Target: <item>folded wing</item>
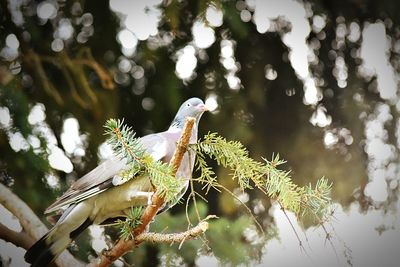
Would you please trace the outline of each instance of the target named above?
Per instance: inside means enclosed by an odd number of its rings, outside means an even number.
[[[50,213],[73,203],[77,203],[100,193],[111,187],[116,186],[113,182],[114,177],[117,177],[120,172],[128,168],[127,163],[125,159],[121,159],[117,156],[113,156],[73,183],[69,189],[65,193],[46,209],[45,213]],[[163,160],[168,154],[168,141],[162,133],[157,134],[153,134],[145,136],[140,139],[140,142],[145,150],[149,154],[156,160]]]

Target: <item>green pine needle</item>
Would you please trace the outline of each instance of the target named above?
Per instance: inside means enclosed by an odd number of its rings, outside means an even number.
[[[207,166],[205,156],[208,156],[213,159],[220,165],[230,170],[233,179],[237,181],[241,190],[252,189],[251,182],[260,190],[269,197],[277,200],[283,208],[290,210],[298,214],[303,214],[310,213],[320,218],[328,213],[331,201],[329,197],[331,186],[325,178],[320,179],[315,186],[300,187],[293,183],[289,171],[280,170],[276,167],[286,162],[280,158],[278,153],[271,161],[265,159],[261,162],[256,161],[249,157],[248,151],[240,142],[234,141],[229,141],[215,133],[208,133],[198,145],[196,165],[201,174],[197,181],[203,184],[207,191],[212,187],[218,189],[218,183],[216,179],[214,171]]]
[[[181,190],[183,185],[184,179],[173,176],[173,170],[168,164],[157,161],[155,161],[150,157],[146,157],[145,164],[147,172],[151,178],[153,185],[157,188],[158,194],[166,200],[166,202],[176,203],[179,199],[180,195],[179,194]]]
[[[300,187],[293,183],[290,172],[278,169],[285,161],[279,158],[279,153],[270,160],[264,159],[260,162],[250,158],[248,150],[238,141],[229,141],[215,133],[209,133],[197,144],[196,151],[197,157],[196,162],[197,168],[201,173],[200,177],[195,180],[203,184],[203,188],[208,192],[210,188],[216,189],[220,188],[214,171],[207,165],[206,157],[213,159],[219,165],[231,170],[232,179],[236,180],[241,190],[253,189],[253,185],[269,197],[277,200],[283,208],[290,210],[298,214],[304,215],[309,213],[318,218],[325,218],[329,212],[331,203],[330,194],[332,184],[322,177],[313,188],[311,185]],[[108,137],[107,141],[112,147],[115,153],[129,162],[130,167],[119,174],[123,179],[130,179],[140,172],[148,175],[160,195],[168,202],[176,203],[179,199],[184,179],[174,177],[172,168],[167,164],[154,160],[143,148],[131,127],[126,126],[121,120],[109,119],[105,126]],[[133,224],[131,219],[124,229]]]
[[[132,128],[125,125],[122,120],[109,119],[105,125],[105,134],[108,136],[107,143],[110,144],[115,154],[122,158],[125,158],[129,164],[129,168],[122,171],[118,174],[125,180],[128,180],[136,176],[139,172],[143,172],[149,176],[159,195],[163,197],[165,201],[174,203],[178,201],[179,194],[183,185],[182,179],[174,177],[172,168],[167,164],[158,161],[154,161],[152,157],[147,153],[140,143],[140,139],[135,137],[136,135]]]
[[[132,207],[130,211],[125,220],[118,220],[117,222],[117,226],[120,226],[120,237],[126,240],[135,238],[132,235],[135,228],[141,224],[141,217],[143,213],[143,207]]]
[[[107,143],[111,145],[115,153],[120,156],[135,164],[139,164],[145,153],[145,150],[142,148],[138,138],[135,138],[136,133],[132,129],[132,128],[124,124],[122,120],[108,119],[105,125],[105,135],[108,135]]]

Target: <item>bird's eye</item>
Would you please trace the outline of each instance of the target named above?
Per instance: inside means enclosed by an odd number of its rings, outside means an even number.
[[[190,106],[192,105],[189,103],[187,103],[188,108]]]

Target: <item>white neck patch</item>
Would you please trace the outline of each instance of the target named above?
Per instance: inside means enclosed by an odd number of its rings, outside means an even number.
[[[176,133],[182,131],[182,129],[176,126],[171,126],[170,128],[169,126],[168,132]]]

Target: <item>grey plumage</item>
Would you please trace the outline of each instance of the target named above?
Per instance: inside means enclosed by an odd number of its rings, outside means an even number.
[[[26,252],[25,259],[34,266],[46,266],[54,260],[71,242],[75,238],[91,224],[100,224],[109,219],[126,215],[132,206],[144,206],[148,204],[154,187],[146,175],[135,177],[127,181],[119,179],[119,174],[128,167],[126,160],[113,156],[72,184],[68,190],[50,206],[46,209],[45,214],[62,209],[66,210],[53,228]],[[169,162],[173,155],[178,140],[181,134],[186,116],[196,117],[196,124],[193,128],[190,143],[195,143],[197,139],[197,133],[198,123],[203,113],[206,109],[203,101],[197,98],[191,98],[182,104],[168,130],[163,132],[148,135],[141,138],[140,142],[144,149],[156,160]],[[185,193],[192,174],[195,157],[194,151],[187,151],[177,172],[177,176],[186,178],[186,182],[182,186],[181,195]],[[166,208],[170,207],[176,203],[168,203]]]

